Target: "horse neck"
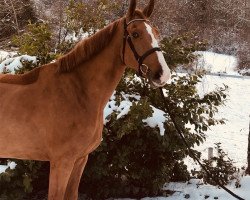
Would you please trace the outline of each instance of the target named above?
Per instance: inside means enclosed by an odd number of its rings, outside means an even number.
[[[103,109],[119,82],[123,74],[125,69],[125,65],[123,63],[121,59],[121,53],[123,37],[123,32],[122,23],[120,22],[118,26],[115,34],[109,45],[105,48],[99,54],[95,56],[90,60],[82,64],[77,70],[77,76],[80,76],[82,86],[84,87],[85,95],[87,95],[83,98],[87,99],[97,108]]]

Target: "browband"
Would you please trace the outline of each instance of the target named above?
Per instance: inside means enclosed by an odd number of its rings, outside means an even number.
[[[126,18],[125,20],[126,26],[128,26],[133,23],[137,21],[142,21],[151,22],[149,20],[145,19],[134,19],[130,21],[127,23],[126,22]]]

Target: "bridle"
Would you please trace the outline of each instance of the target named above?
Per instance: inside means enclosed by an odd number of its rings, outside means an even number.
[[[126,18],[124,21],[124,28],[123,45],[123,53],[122,51],[123,57],[123,61],[125,64],[125,54],[126,42],[128,42],[128,44],[134,55],[134,56],[138,63],[138,70],[139,76],[146,76],[149,70],[149,67],[145,64],[143,62],[148,56],[157,51],[162,51],[161,48],[157,47],[152,48],[147,51],[141,56],[138,54],[127,29],[128,26],[133,23],[137,21],[142,21],[149,22],[149,20],[145,19],[136,19],[132,20],[127,23],[126,22]]]

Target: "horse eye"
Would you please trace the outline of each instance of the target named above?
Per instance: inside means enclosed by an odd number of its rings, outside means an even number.
[[[138,38],[139,36],[140,35],[136,32],[133,32],[132,35],[133,38]]]

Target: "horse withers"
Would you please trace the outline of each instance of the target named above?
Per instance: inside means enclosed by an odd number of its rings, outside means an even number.
[[[170,77],[170,72],[158,44],[158,31],[152,26],[148,20],[154,8],[154,1],[151,0],[143,11],[136,9],[136,0],[131,0],[129,8],[126,16],[117,20],[92,36],[79,42],[70,52],[53,63],[42,66],[22,75],[12,75],[8,74],[0,76],[0,120],[1,124],[0,135],[0,157],[5,158],[28,159],[33,160],[50,161],[49,200],[76,200],[78,196],[78,188],[81,176],[87,161],[88,155],[101,143],[103,124],[103,110],[124,72],[126,66],[133,68],[150,80],[154,87],[164,86]]]

